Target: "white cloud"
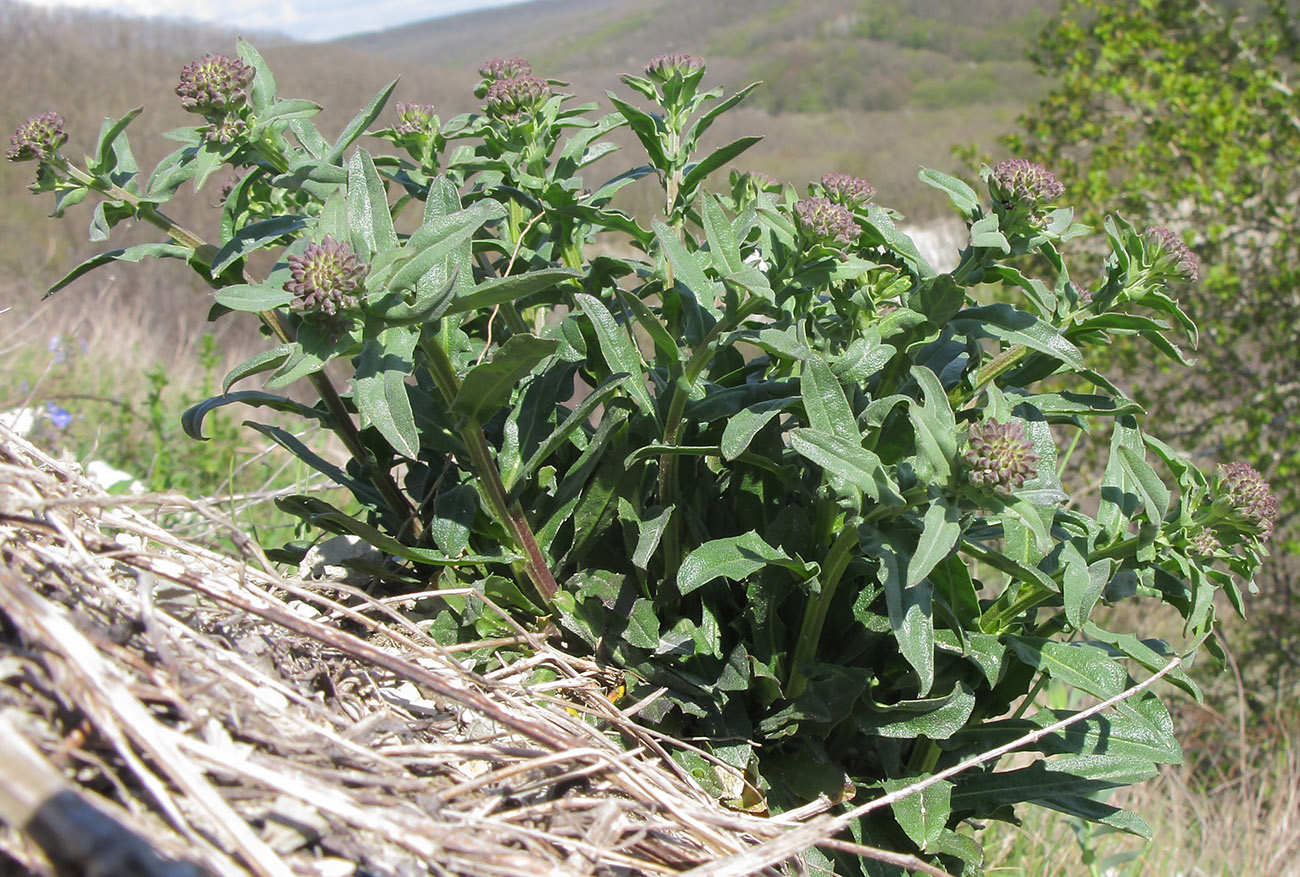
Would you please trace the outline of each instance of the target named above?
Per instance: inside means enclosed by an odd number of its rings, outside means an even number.
[[[183,3],[172,0],[21,0],[27,4],[48,8],[72,8],[176,19],[187,19],[249,30],[282,31],[305,40],[326,40],[469,11],[516,4],[527,0],[214,0],[189,0]]]

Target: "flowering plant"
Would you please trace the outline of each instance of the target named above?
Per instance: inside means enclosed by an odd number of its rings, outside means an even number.
[[[1098,370],[1113,337],[1131,334],[1181,362],[1173,327],[1194,343],[1195,330],[1168,289],[1196,274],[1177,242],[1109,218],[1104,273],[1079,286],[1066,268],[1065,244],[1083,235],[1049,170],[1017,159],[985,169],[987,199],[960,179],[922,169],[921,180],[946,192],[970,231],[954,270],[933,269],[864,179],[832,172],[803,192],[754,174],[736,175],[726,194],[703,184],[757,141],[747,136],[699,156],[700,136],[750,91],[705,90],[703,60],[666,54],[623,80],[648,109],[610,92],[615,112],[601,116],[515,58],[482,65],[484,111],[441,122],[429,106],[399,104],[396,125],[369,131],[405,154],[381,155],[356,144],[380,117],[394,85],[385,86],[331,144],[311,122],[315,104],[278,98],[262,57],[242,42],[237,62],[210,57],[186,68],[179,91],[208,125],[172,133],[183,145],[141,180],[123,132],[135,114],[107,123],[87,167],[64,159],[62,128],[46,113],[17,133],[9,156],[39,161],[38,190],[56,192],[56,214],[97,192],[97,234],[132,216],[161,228],[167,241],[105,252],[54,284],[54,291],[101,263],[153,256],[184,259],[213,287],[214,319],[237,311],[258,316],[274,344],[227,375],[222,393],[185,413],[185,429],[198,438],[207,412],[236,403],[295,412],[336,433],[351,458],[338,467],[270,424],[248,424],[352,491],[352,509],[297,495],[280,504],[325,532],[357,535],[387,555],[387,588],[447,586],[448,597],[426,602],[434,633],[449,639],[507,634],[520,622],[624,670],[643,719],[698,744],[673,755],[705,790],[753,812],[818,807],[912,788],[851,825],[857,843],[909,853],[918,864],[977,873],[983,862],[970,820],[1014,817],[1015,804],[1031,802],[1142,834],[1142,820],[1097,799],[1100,792],[1142,780],[1181,756],[1165,706],[1147,690],[1100,717],[1033,709],[1032,692],[1053,679],[1102,700],[1120,697],[1136,675],[1158,671],[1196,695],[1178,662],[1213,644],[1214,594],[1224,591],[1236,607],[1262,560],[1276,506],[1258,472],[1229,463],[1212,478],[1141,426],[1141,410]],[[158,210],[184,182],[200,188],[223,163],[240,170],[222,204],[221,239],[208,244]],[[1178,647],[1101,626],[1095,607],[1130,598],[1164,606],[1182,618],[1187,641]],[[1060,477],[1075,443],[1109,433],[1109,458],[1097,500],[1066,494]],[[580,173],[616,148],[601,137],[627,125],[645,149],[647,161],[589,188]],[[622,187],[653,176],[664,190],[663,211],[647,225],[611,205]],[[1024,734],[1040,760],[1010,767],[964,760]],[[245,259],[263,248],[277,256],[269,274],[254,277]],[[308,380],[319,400],[308,405],[278,391]],[[422,203],[424,215],[400,234],[394,216]],[[342,390],[324,370],[333,362],[352,375]],[[596,241],[613,233],[631,245],[615,252]],[[290,544],[271,554],[296,560],[307,546]],[[846,873],[868,866],[836,852]],[[261,374],[263,390],[231,390]],[[517,645],[479,659],[509,661]]]

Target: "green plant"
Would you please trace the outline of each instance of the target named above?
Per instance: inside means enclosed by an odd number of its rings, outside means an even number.
[[[1141,819],[1095,799],[1101,791],[1138,782],[1181,755],[1166,708],[1147,690],[1104,717],[1031,708],[1032,694],[1053,681],[1105,700],[1125,693],[1132,671],[1158,671],[1195,694],[1178,662],[1213,639],[1215,593],[1226,592],[1236,606],[1260,562],[1276,510],[1259,474],[1236,463],[1208,476],[1140,426],[1141,410],[1087,359],[1129,333],[1181,363],[1170,324],[1195,340],[1195,329],[1168,291],[1195,267],[1162,233],[1141,234],[1117,216],[1104,223],[1111,254],[1098,277],[1071,278],[1061,246],[1083,235],[1050,172],[1025,160],[984,169],[988,198],[946,174],[923,169],[921,180],[945,192],[970,227],[970,242],[953,272],[936,273],[860,179],[829,173],[803,197],[792,187],[740,173],[722,195],[703,184],[758,140],[746,136],[699,156],[700,137],[751,91],[701,90],[704,62],[685,54],[662,55],[623,81],[649,109],[609,92],[616,113],[598,116],[514,58],[482,66],[484,111],[441,122],[428,107],[401,107],[397,125],[370,132],[401,151],[387,156],[354,145],[381,116],[390,83],[330,143],[311,122],[315,104],[279,98],[261,56],[241,42],[239,59],[205,58],[179,89],[205,123],[169,134],[183,145],[141,181],[119,120],[109,120],[85,168],[64,159],[51,126],[15,136],[39,160],[37,190],[55,192],[57,213],[96,192],[96,234],[129,217],[155,224],[169,240],[109,252],[78,267],[52,289],[103,263],[152,257],[183,258],[215,287],[213,316],[256,314],[273,345],[227,374],[221,394],[187,411],[185,429],[197,438],[207,414],[233,402],[294,413],[333,431],[352,457],[344,468],[325,461],[277,426],[249,424],[352,492],[356,513],[304,494],[280,505],[324,531],[358,535],[391,556],[391,580],[470,587],[532,626],[628,671],[632,696],[663,690],[640,715],[698,746],[675,756],[708,791],[754,811],[898,792],[891,806],[851,825],[856,840],[976,874],[983,858],[966,822],[1014,817],[1016,803],[1032,802],[1139,834]],[[1109,458],[1095,515],[1073,506],[1061,485],[1058,440],[1080,441],[1098,420],[1110,424]],[[243,170],[223,199],[220,240],[208,244],[159,210],[182,183],[200,187],[225,163]],[[1096,605],[1131,599],[1167,605],[1183,619],[1187,642],[1177,648],[1096,624]],[[1028,766],[978,765],[908,793],[913,783],[1021,736],[1077,715],[1079,721],[1028,743],[1044,757]],[[589,189],[578,173],[616,149],[601,136],[630,126],[648,161]],[[432,628],[445,637],[508,632],[483,601],[453,597]],[[662,189],[662,211],[647,229],[609,205],[620,188],[652,176]],[[275,391],[307,380],[320,400],[308,405]],[[845,873],[879,873],[879,863],[836,853]],[[276,258],[268,275],[254,276],[247,257],[268,248]],[[267,375],[263,391],[230,389],[253,375]],[[352,377],[341,391],[325,368],[332,363]]]
[[[1020,131],[1004,139],[1006,148],[1058,169],[1084,222],[1095,222],[1108,208],[1170,227],[1208,266],[1201,281],[1186,294],[1185,307],[1211,341],[1200,349],[1197,375],[1189,380],[1154,373],[1130,345],[1117,346],[1118,365],[1137,379],[1135,397],[1164,423],[1168,439],[1208,457],[1245,459],[1258,468],[1278,490],[1281,510],[1276,541],[1282,547],[1250,631],[1243,631],[1253,685],[1287,700],[1296,692],[1295,658],[1300,648],[1293,581],[1300,547],[1293,514],[1300,504],[1300,394],[1296,393],[1295,291],[1300,280],[1300,242],[1292,232],[1300,221],[1300,175],[1294,157],[1300,149],[1292,84],[1300,51],[1300,22],[1294,5],[1278,0],[1248,4],[1209,4],[1195,0],[1070,0],[1041,35],[1032,57],[1041,72],[1055,80],[1053,91],[1020,117]],[[1265,694],[1254,706],[1266,712],[1270,698]]]

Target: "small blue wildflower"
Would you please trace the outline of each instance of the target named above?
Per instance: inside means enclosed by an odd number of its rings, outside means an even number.
[[[45,406],[46,415],[55,428],[59,430],[64,430],[72,423],[72,416],[69,411],[53,402],[47,402]]]

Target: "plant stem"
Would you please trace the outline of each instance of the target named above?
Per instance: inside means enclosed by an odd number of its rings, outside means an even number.
[[[791,662],[785,694],[788,699],[797,698],[806,687],[807,681],[803,668],[814,660],[826,619],[837,588],[859,542],[857,523],[845,520],[838,536],[828,552],[822,567],[820,594],[807,605],[795,652]]]
[[[486,498],[497,521],[515,538],[516,547],[524,553],[525,572],[548,611],[559,588],[519,504],[510,502],[481,425],[470,419],[464,425],[463,436],[471,458],[470,462],[485,488]],[[429,363],[431,374],[449,410],[460,388],[460,384],[449,356],[438,339],[430,334],[423,334],[419,343]]]

